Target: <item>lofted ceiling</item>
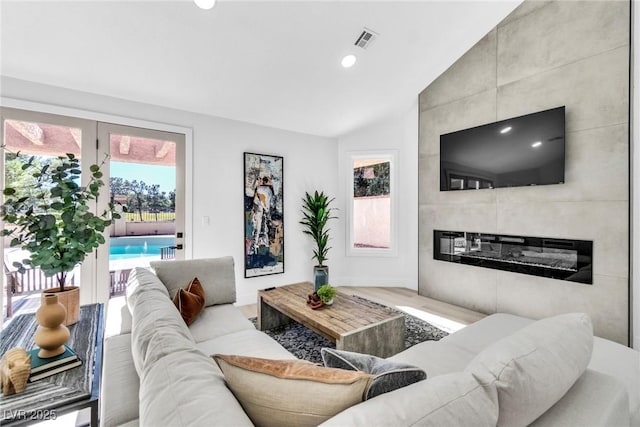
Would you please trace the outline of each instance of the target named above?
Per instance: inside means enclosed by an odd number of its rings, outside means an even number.
[[[173,1],[1,1],[1,74],[9,77],[299,132],[330,137],[339,136],[410,107],[422,90],[517,6],[522,0],[470,1],[259,1],[221,0],[209,11],[198,9],[191,0]],[[365,26],[380,36],[365,50],[353,45]],[[358,61],[351,69],[343,69],[339,62],[349,53],[357,54]]]

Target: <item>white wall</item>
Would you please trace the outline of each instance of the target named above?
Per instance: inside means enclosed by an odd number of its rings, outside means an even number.
[[[256,290],[267,287],[312,279],[311,241],[302,234],[299,224],[300,201],[305,191],[320,190],[337,195],[338,188],[337,157],[337,140],[306,135],[224,119],[33,83],[2,77],[0,89],[4,105],[19,108],[24,100],[42,106],[41,111],[62,114],[80,113],[86,118],[130,124],[150,122],[190,129],[193,137],[191,170],[192,186],[192,204],[187,203],[187,212],[192,224],[191,240],[186,236],[187,245],[191,245],[191,257],[198,258],[231,255],[235,258],[238,304],[247,304],[256,302]],[[285,273],[248,279],[244,279],[243,262],[243,196],[244,192],[243,173],[243,155],[244,151],[284,156]],[[201,219],[205,216],[210,217],[210,225],[205,225]]]
[[[633,348],[640,350],[640,116],[640,54],[638,50],[640,46],[640,7],[634,2],[632,8],[633,15],[632,32],[632,63],[633,77],[631,82],[632,88],[632,145],[632,191],[633,207],[632,228],[633,232],[632,247],[632,299],[633,303],[632,314]]]
[[[335,285],[388,286],[399,286],[417,290],[418,234],[417,220],[418,216],[418,162],[417,158],[418,136],[418,108],[417,101],[400,114],[344,136],[338,139],[339,189],[337,195],[339,219],[332,226],[337,232],[331,243],[332,249],[329,254],[330,282]],[[355,151],[395,150],[397,154],[396,176],[397,182],[397,256],[347,256],[346,240],[349,224],[345,217],[347,210],[344,202],[348,199],[348,190],[350,183],[350,170],[349,153]]]

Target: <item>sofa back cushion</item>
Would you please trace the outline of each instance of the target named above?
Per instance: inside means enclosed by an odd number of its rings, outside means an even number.
[[[164,294],[168,298],[169,294],[166,288],[154,273],[149,270],[149,269],[141,267],[136,267],[130,272],[125,292],[126,302],[130,312],[133,313],[133,307],[144,292],[151,292]]]
[[[499,411],[498,426],[508,426],[529,425],[555,404],[571,387],[586,369],[590,359],[593,346],[593,332],[590,317],[583,313],[571,313],[544,319],[529,325],[489,346],[475,357],[466,368],[483,385],[496,385]]]
[[[170,261],[154,261],[150,263],[160,280],[166,287],[171,297],[181,288],[188,284],[194,277],[198,278],[204,290],[206,307],[217,304],[234,303],[236,298],[234,263],[233,257],[228,257],[204,259]]]
[[[153,273],[143,268],[135,268],[129,278],[127,289],[127,302],[132,314],[132,356],[136,371],[140,375],[150,360],[156,360],[175,349],[170,344],[180,341],[188,342],[191,347],[195,347],[195,343],[182,317],[168,296],[167,290]],[[171,336],[172,339],[163,339]]]
[[[253,426],[239,403],[226,385],[219,369],[213,360],[196,349],[185,345],[182,349],[174,348],[173,352],[165,355],[146,367],[141,379],[140,392],[140,426],[161,426],[182,427],[219,425],[224,426]]]
[[[332,426],[340,427],[347,426],[411,426],[432,427],[455,426],[495,427],[498,416],[498,410],[495,386],[491,385],[484,387],[468,372],[457,372],[429,378],[391,392],[382,394],[350,408],[321,424],[325,427]]]

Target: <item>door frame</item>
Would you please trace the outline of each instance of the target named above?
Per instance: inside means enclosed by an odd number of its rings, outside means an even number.
[[[184,135],[185,152],[184,167],[184,181],[185,185],[184,198],[184,255],[186,259],[192,258],[193,254],[193,135],[193,128],[141,119],[136,119],[112,114],[25,100],[7,97],[0,97],[0,109],[13,109],[30,114],[47,114],[59,116],[72,120],[86,119],[95,122],[102,122],[176,133]],[[98,299],[98,287],[95,279],[88,294],[89,302],[105,302]],[[0,164],[0,186],[4,189],[4,165]],[[0,257],[4,257],[3,242],[0,238]],[[4,292],[0,292],[0,305],[4,302]],[[0,327],[1,329],[4,316],[0,316]],[[94,133],[97,125],[93,125]],[[85,303],[84,298],[81,303]]]

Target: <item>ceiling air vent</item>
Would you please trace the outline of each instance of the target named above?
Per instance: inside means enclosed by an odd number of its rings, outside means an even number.
[[[368,29],[365,27],[362,32],[356,40],[355,45],[364,49],[367,49],[374,42],[378,35],[378,34],[373,31]]]

